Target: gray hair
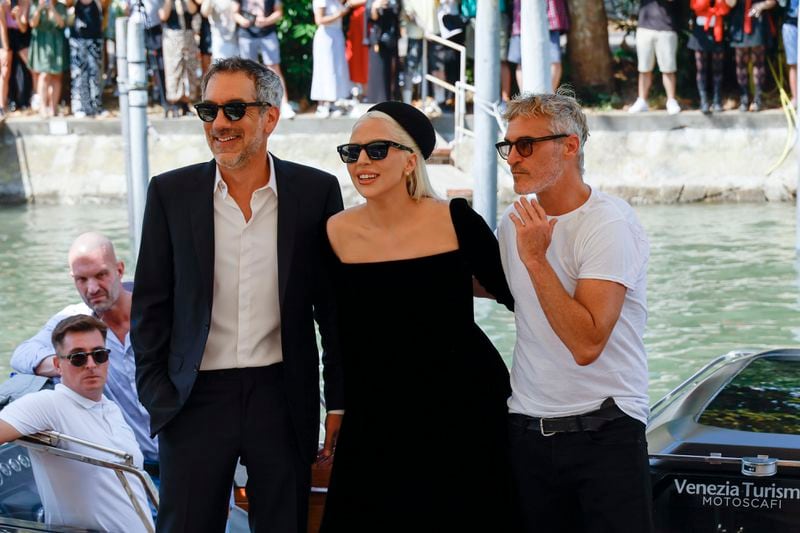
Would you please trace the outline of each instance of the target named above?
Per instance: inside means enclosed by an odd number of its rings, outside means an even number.
[[[428,175],[425,160],[418,145],[405,129],[400,126],[390,115],[379,111],[369,111],[358,119],[353,128],[354,129],[362,122],[369,119],[377,119],[386,123],[394,139],[389,139],[404,145],[412,149],[417,158],[417,163],[414,170],[407,181],[406,186],[409,196],[415,200],[419,200],[423,198],[439,198],[432,186]]]
[[[283,97],[283,88],[279,76],[269,68],[255,61],[239,57],[233,57],[218,60],[213,63],[204,77],[201,85],[202,97],[205,98],[207,86],[212,77],[219,73],[243,73],[254,82],[258,101],[268,103],[275,107],[279,107]]]
[[[578,165],[582,176],[584,172],[584,145],[589,135],[586,117],[575,97],[574,91],[570,88],[561,86],[554,94],[547,93],[537,94],[527,93],[517,96],[508,103],[507,110],[502,117],[508,122],[516,118],[547,117],[550,121],[551,129],[554,134],[564,133],[577,135],[580,142]]]

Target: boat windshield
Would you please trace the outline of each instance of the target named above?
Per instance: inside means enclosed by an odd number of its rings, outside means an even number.
[[[700,424],[727,429],[761,433],[800,434],[800,359],[793,357],[763,357],[754,360],[735,377],[709,404],[697,420]]]

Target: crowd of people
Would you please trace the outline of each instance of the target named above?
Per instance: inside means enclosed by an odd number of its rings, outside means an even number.
[[[669,114],[677,114],[682,110],[677,100],[677,61],[679,32],[689,30],[687,47],[693,56],[697,94],[703,114],[723,112],[722,94],[725,53],[734,54],[736,81],[739,90],[738,111],[759,111],[764,108],[763,93],[767,75],[767,55],[782,43],[787,65],[792,107],[797,107],[797,28],[798,0],[689,0],[688,4],[681,0],[641,0],[636,37],[639,76],[637,100],[627,109],[633,114],[649,111],[647,99],[652,83],[653,70],[658,64],[667,98],[666,109]],[[709,72],[711,76],[711,99],[709,99]]]
[[[236,460],[246,467],[251,531],[306,532],[311,464],[332,462],[333,468],[321,529],[325,533],[364,531],[653,531],[645,430],[648,412],[648,370],[644,343],[648,240],[631,206],[583,182],[587,118],[574,98],[563,93],[516,96],[507,106],[508,131],[495,150],[508,163],[519,199],[502,214],[496,236],[466,201],[438,198],[425,167],[437,141],[430,119],[416,107],[394,100],[375,104],[355,122],[348,142],[335,147],[364,203],[345,210],[337,177],[320,170],[280,159],[268,151],[270,136],[282,118],[283,84],[277,73],[258,62],[237,57],[214,62],[203,80],[196,110],[214,160],[162,173],[150,181],[132,292],[122,281],[125,268],[107,237],[92,232],[77,237],[68,254],[69,271],[82,302],[64,309],[13,353],[15,371],[61,378],[56,390],[31,393],[0,412],[0,442],[49,428],[132,451],[136,465],[159,479],[160,499],[155,527],[159,532],[225,531]],[[131,504],[85,463],[66,470],[37,452],[31,456],[51,523],[108,531],[135,531]],[[492,298],[515,312],[517,337],[510,374],[492,343],[474,322],[473,296]],[[96,492],[69,491],[70,480],[105,491],[103,513],[69,502]],[[326,410],[324,444],[319,448],[321,396]],[[322,342],[323,390],[314,321]],[[391,464],[392,478],[385,480],[384,462]]]
[[[284,88],[281,115],[288,119],[296,113],[286,96],[277,28],[284,15],[281,0],[0,0],[0,117],[8,111],[30,107],[46,117],[70,113],[77,117],[107,116],[103,103],[103,90],[115,84],[115,19],[120,16],[141,16],[144,24],[152,102],[163,105],[168,115],[179,116],[189,113],[199,94],[199,81],[213,60],[237,56],[260,61],[279,74]],[[467,47],[468,57],[474,57],[476,0],[315,0],[308,5],[317,26],[312,49],[313,74],[309,93],[318,117],[339,116],[352,110],[356,101],[371,102],[398,100],[415,104],[432,117],[442,113],[442,108],[453,104],[452,98],[441,85],[431,84],[431,96],[421,102],[423,34],[435,35]],[[512,94],[512,74],[516,71],[517,84],[521,86],[520,22],[521,0],[504,0],[499,3],[501,22],[502,95],[507,102]],[[548,0],[548,18],[551,29],[549,55],[553,65],[553,88],[558,86],[561,73],[561,37],[570,27],[565,0]],[[452,48],[431,42],[428,48],[428,72],[452,85],[458,78],[459,56]]]

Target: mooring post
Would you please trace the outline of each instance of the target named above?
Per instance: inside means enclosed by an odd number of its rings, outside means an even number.
[[[481,214],[491,228],[495,229],[497,216],[497,158],[494,145],[497,141],[498,125],[493,112],[487,107],[499,101],[499,82],[500,78],[499,53],[499,0],[481,0],[477,5],[476,26],[475,59],[474,63],[476,98],[474,109],[475,130],[473,168],[475,187],[473,195],[473,206],[477,212]]]
[[[547,3],[543,0],[535,1],[520,1],[520,7],[521,33],[520,38],[523,85],[521,91],[532,93],[552,93],[549,53],[549,26],[547,18]]]
[[[132,199],[133,209],[133,224],[131,228],[134,244],[132,251],[134,258],[138,253],[141,236],[141,232],[149,175],[149,165],[147,139],[147,105],[148,101],[147,82],[146,52],[144,42],[144,24],[141,16],[134,16],[129,19],[127,39],[129,120],[130,130],[131,172],[132,177],[129,192]]]
[[[137,252],[137,243],[134,236],[135,219],[132,189],[133,189],[131,161],[129,113],[128,90],[127,34],[128,17],[118,17],[115,22],[115,33],[116,37],[115,44],[117,75],[116,79],[119,96],[119,114],[123,146],[127,194],[129,233],[131,252],[133,258]]]

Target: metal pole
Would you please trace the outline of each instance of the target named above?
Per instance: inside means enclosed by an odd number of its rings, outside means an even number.
[[[141,236],[141,232],[149,175],[149,168],[147,138],[147,85],[146,52],[144,42],[144,24],[141,17],[131,17],[128,24],[127,46],[129,87],[128,87],[131,160],[132,180],[130,191],[133,205],[134,222],[131,228],[134,244],[132,255],[138,254]]]
[[[130,141],[130,135],[128,89],[127,35],[128,17],[121,17],[116,19],[115,25],[116,39],[115,43],[116,53],[117,84],[119,95],[119,111],[125,161],[125,171],[127,190],[128,219],[130,244],[132,257],[135,257],[137,249],[133,231],[135,224],[135,218],[134,213]]]
[[[552,86],[549,56],[549,26],[547,18],[546,0],[522,0],[521,5],[521,34],[520,38],[523,85],[520,91],[536,93],[547,93],[552,92]]]
[[[497,140],[498,126],[493,114],[483,104],[496,103],[499,99],[500,66],[498,61],[499,53],[499,0],[481,0],[477,6],[476,27],[475,60],[474,64],[476,87],[475,129],[473,171],[475,182],[473,205],[476,211],[481,214],[491,228],[495,229],[497,216],[497,158],[494,146]]]

